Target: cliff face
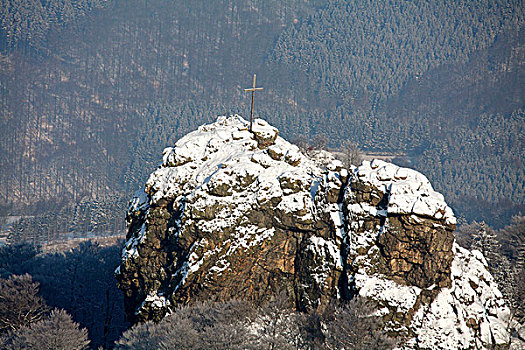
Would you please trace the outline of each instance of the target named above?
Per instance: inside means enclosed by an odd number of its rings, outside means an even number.
[[[492,277],[488,272],[486,261],[478,251],[470,252],[455,244],[453,233],[456,221],[452,211],[445,203],[442,195],[434,191],[428,180],[421,174],[413,170],[374,160],[363,164],[353,171],[350,182],[346,187],[343,205],[348,244],[348,254],[345,260],[351,287],[361,296],[377,302],[379,312],[387,322],[387,332],[407,338],[404,348],[429,349],[474,349],[506,344],[509,338],[506,330],[510,314]]]
[[[172,307],[201,300],[223,300],[239,298],[261,303],[282,288],[288,292],[291,306],[301,310],[324,307],[334,299],[348,299],[359,294],[377,303],[379,312],[387,322],[388,331],[408,339],[406,347],[435,348],[470,348],[489,343],[505,344],[508,337],[504,327],[509,314],[481,256],[464,250],[454,243],[455,218],[441,195],[435,192],[426,178],[417,172],[380,161],[365,162],[358,168],[348,170],[326,152],[322,162],[311,159],[300,153],[297,147],[280,138],[276,129],[259,119],[254,122],[253,132],[248,131],[246,121],[237,116],[219,118],[215,123],[203,126],[179,140],[174,147],[165,149],[162,164],[149,178],[144,190],[138,191],[131,201],[127,216],[129,228],[121,266],[116,271],[120,287],[125,292],[128,315],[134,320],[159,319]]]

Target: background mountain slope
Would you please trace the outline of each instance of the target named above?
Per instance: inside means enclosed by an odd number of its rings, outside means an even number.
[[[242,92],[255,72],[265,91],[257,95],[256,113],[278,127],[287,138],[325,134],[331,147],[338,148],[343,140],[355,141],[364,150],[407,154],[401,161],[425,173],[439,191],[443,192],[458,216],[500,226],[510,221],[510,216],[524,210],[524,80],[523,2],[511,0],[451,2],[405,1],[401,2],[359,1],[213,1],[65,1],[14,0],[2,2],[0,85],[0,195],[3,214],[27,216],[9,229],[13,239],[47,240],[73,232],[113,232],[122,230],[122,214],[129,195],[146,181],[146,175],[158,165],[160,151],[200,124],[214,120],[217,115],[240,111],[246,116],[250,97]]]

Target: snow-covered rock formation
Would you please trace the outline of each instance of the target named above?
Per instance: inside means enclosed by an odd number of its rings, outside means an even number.
[[[121,265],[116,272],[120,288],[125,292],[127,313],[134,320],[159,319],[177,305],[203,300],[223,300],[238,298],[261,302],[280,289],[287,290],[291,305],[299,310],[322,308],[336,299],[348,299],[358,294],[375,302],[388,327],[386,331],[406,339],[405,348],[436,349],[474,349],[492,344],[503,345],[508,342],[507,324],[509,313],[480,253],[465,251],[454,243],[455,218],[451,210],[422,174],[381,161],[364,162],[359,168],[345,169],[341,163],[324,152],[325,167],[317,160],[303,155],[296,146],[279,137],[277,129],[260,119],[255,120],[252,133],[248,129],[248,123],[239,116],[218,117],[215,123],[203,126],[179,140],[174,147],[165,149],[162,164],[149,178],[144,189],[137,192],[131,201],[127,216],[129,228]]]
[[[390,333],[407,336],[405,348],[428,349],[471,349],[488,348],[492,345],[506,345],[509,341],[507,330],[510,314],[509,309],[504,305],[503,298],[487,268],[487,264],[481,253],[468,251],[455,244],[453,233],[456,221],[452,211],[446,204],[442,195],[434,191],[426,177],[416,171],[375,160],[363,164],[354,171],[345,192],[344,209],[347,225],[348,249],[347,266],[354,289],[362,296],[377,302],[380,314],[384,316]]]

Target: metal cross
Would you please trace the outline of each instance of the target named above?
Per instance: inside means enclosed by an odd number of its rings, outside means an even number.
[[[249,131],[252,131],[252,123],[253,117],[254,101],[255,91],[260,91],[264,89],[261,87],[257,88],[256,85],[256,74],[254,74],[253,77],[253,87],[244,89],[244,91],[251,91],[252,93],[251,107],[250,124]]]

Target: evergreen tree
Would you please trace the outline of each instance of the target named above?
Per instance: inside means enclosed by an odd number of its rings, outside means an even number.
[[[496,233],[484,222],[478,224],[474,224],[478,227],[472,238],[472,242],[471,249],[479,250],[482,253],[486,260],[490,271],[492,272],[497,269],[501,261],[499,253],[500,244],[498,242]]]

